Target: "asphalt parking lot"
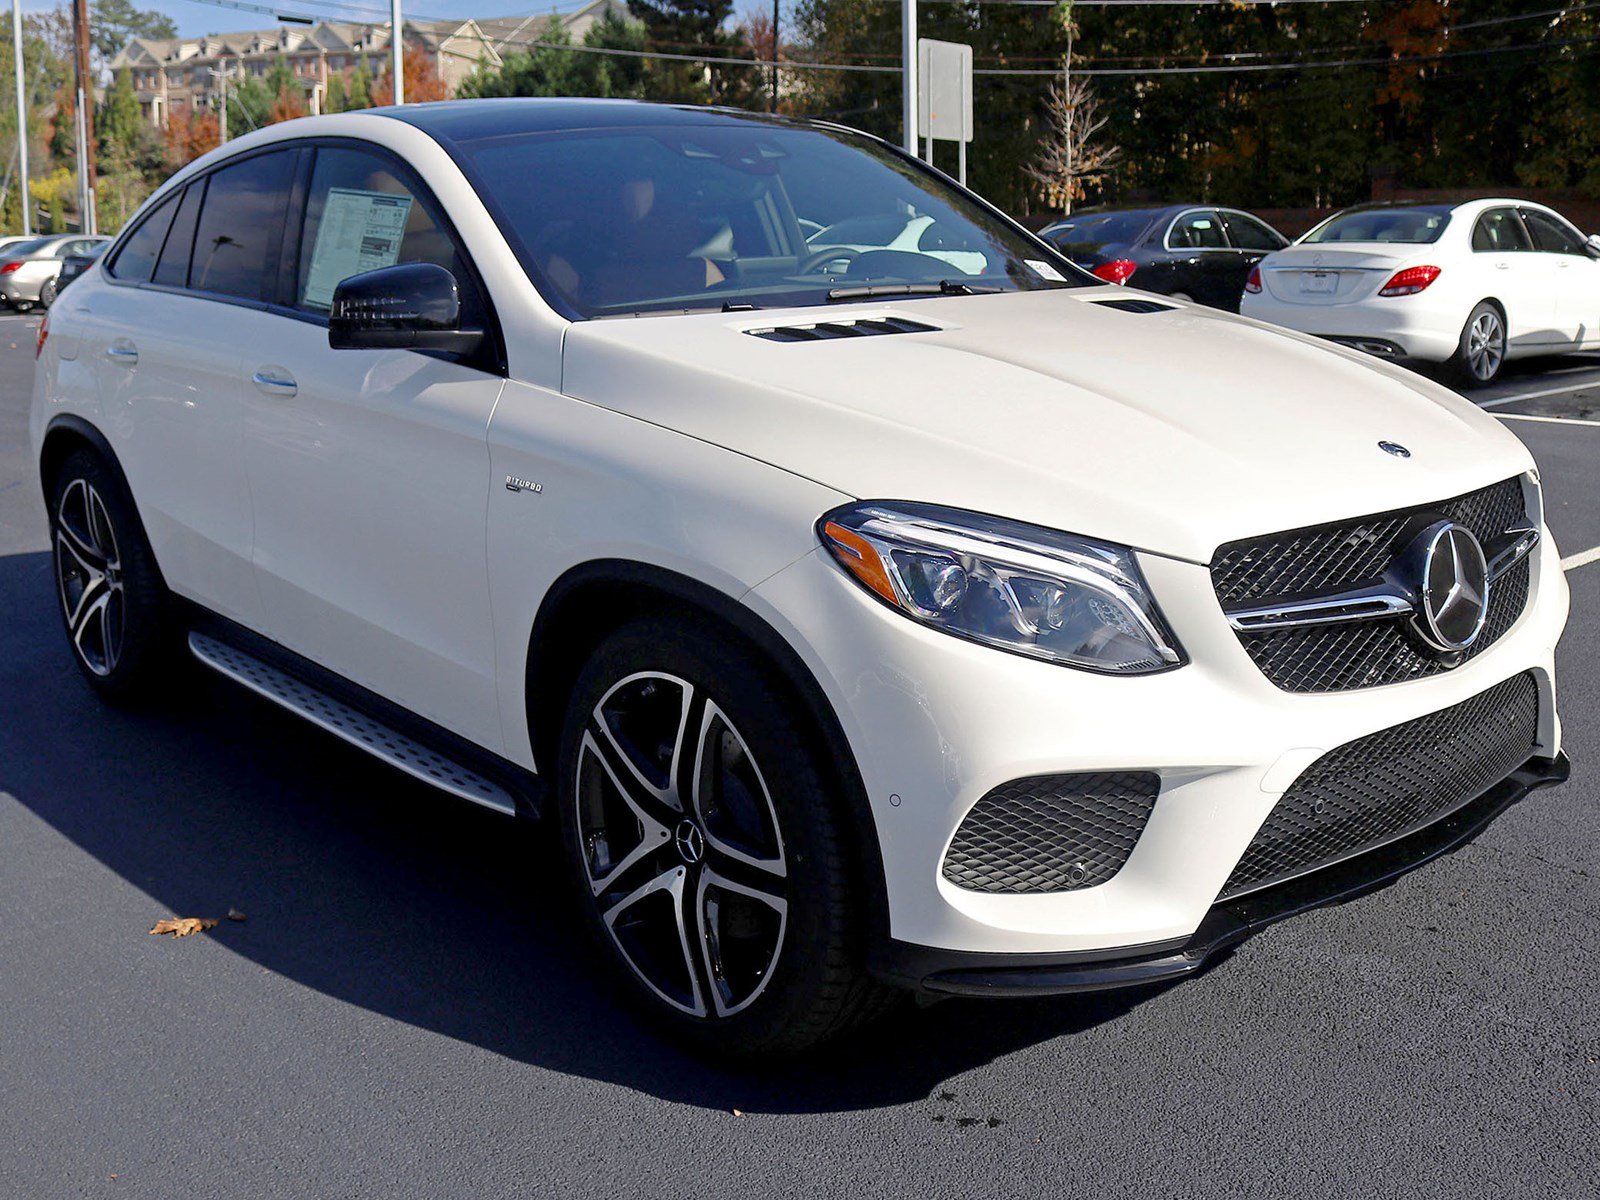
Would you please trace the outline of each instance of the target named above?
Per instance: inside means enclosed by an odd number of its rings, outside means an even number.
[[[1084,999],[908,1008],[832,1055],[799,1065],[740,1073],[705,1065],[658,1043],[615,1007],[567,930],[543,846],[494,815],[445,799],[219,680],[156,712],[102,708],[76,675],[53,608],[45,519],[25,441],[35,318],[0,319],[0,1197],[510,1197],[908,1196],[1595,1197],[1600,1187],[1600,560],[1600,357],[1516,366],[1474,398],[1505,419],[1540,460],[1552,527],[1569,564],[1574,614],[1560,653],[1560,686],[1573,781],[1532,795],[1465,848],[1379,893],[1275,927],[1199,978],[1170,989]],[[231,907],[249,918],[182,941],[147,935],[164,916],[223,916]]]

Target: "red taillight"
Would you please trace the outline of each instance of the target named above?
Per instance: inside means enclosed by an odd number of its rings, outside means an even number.
[[[14,261],[0,265],[0,275],[12,273],[20,269],[23,264],[19,261]]]
[[[1440,268],[1432,265],[1421,265],[1405,268],[1395,273],[1379,291],[1378,295],[1387,297],[1412,295],[1420,292],[1427,288],[1440,274]]]
[[[1258,294],[1262,292],[1262,279],[1259,266],[1252,266],[1244,286],[1245,293]]]
[[[42,319],[39,326],[37,337],[35,355],[36,359],[41,355],[48,335],[48,313]]]
[[[1124,284],[1136,270],[1138,264],[1130,260],[1112,260],[1095,266],[1092,270],[1092,274],[1101,279],[1114,284]]]

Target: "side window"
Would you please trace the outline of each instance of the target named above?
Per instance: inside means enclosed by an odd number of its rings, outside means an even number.
[[[1168,235],[1169,245],[1174,249],[1224,249],[1229,248],[1222,228],[1220,215],[1212,210],[1199,210],[1184,214],[1175,221]]]
[[[107,267],[108,272],[115,278],[131,282],[144,282],[148,281],[170,226],[176,206],[176,197],[169,197],[147,215],[134,230]]]
[[[1283,238],[1263,222],[1247,214],[1229,211],[1226,216],[1229,239],[1234,248],[1250,251],[1271,251],[1279,249],[1287,244]]]
[[[271,298],[268,292],[276,276],[282,217],[288,205],[297,153],[280,151],[251,157],[222,168],[210,175],[197,229],[188,286],[196,290],[259,301]]]
[[[463,253],[452,236],[435,202],[403,167],[380,155],[336,146],[318,150],[306,199],[305,218],[300,238],[295,296],[295,307],[320,314],[328,313],[336,284],[353,275],[402,263],[426,262],[442,266],[455,276],[460,291],[463,325],[481,325],[486,315]]]
[[[1476,252],[1515,252],[1530,251],[1532,247],[1522,223],[1516,212],[1509,208],[1490,209],[1480,215],[1474,226],[1472,236],[1472,249]]]
[[[1531,209],[1522,209],[1522,214],[1539,249],[1543,251],[1564,254],[1585,255],[1584,239],[1564,221],[1550,214]]]
[[[192,252],[201,200],[206,187],[205,181],[201,180],[189,186],[184,192],[153,276],[153,283],[175,287],[187,287]]]

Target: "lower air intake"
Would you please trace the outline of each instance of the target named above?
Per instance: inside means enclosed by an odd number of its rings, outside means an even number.
[[[1229,899],[1341,861],[1403,837],[1444,818],[1507,777],[1534,754],[1538,721],[1538,687],[1532,675],[1524,673],[1454,706],[1350,742],[1317,759],[1278,801],[1218,897]]]
[[[1013,781],[989,792],[972,807],[959,828],[943,863],[943,877],[963,889],[991,893],[1045,893],[1078,890],[1106,882],[1123,867],[1146,825],[1160,789],[1159,775],[1149,772],[1043,775]]]

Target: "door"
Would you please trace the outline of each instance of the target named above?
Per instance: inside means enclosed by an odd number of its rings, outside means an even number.
[[[1230,311],[1238,311],[1244,287],[1251,271],[1266,255],[1287,245],[1287,240],[1259,219],[1244,213],[1225,209],[1223,215],[1230,245],[1234,251],[1234,260],[1229,266],[1228,291],[1232,298],[1227,306]]]
[[[1589,254],[1581,234],[1556,214],[1540,209],[1526,207],[1520,210],[1540,258],[1547,261],[1546,272],[1553,282],[1554,326],[1563,341],[1574,347],[1600,342],[1600,262]]]
[[[242,348],[252,335],[258,314],[245,305],[259,302],[280,249],[283,206],[294,174],[295,151],[279,151],[238,160],[193,183],[152,212],[107,267],[113,284],[93,291],[80,355],[94,362],[106,423],[140,506],[141,514],[166,580],[177,592],[252,627],[260,620],[260,608],[251,559],[252,515],[243,459],[238,384]],[[194,254],[197,226],[201,226],[201,254]]]
[[[1184,213],[1174,220],[1168,232],[1166,244],[1172,255],[1172,272],[1169,286],[1163,289],[1169,293],[1183,293],[1197,301],[1213,307],[1236,310],[1244,281],[1243,275],[1239,275],[1237,288],[1230,287],[1239,256],[1229,246],[1220,215],[1215,209],[1196,209]]]
[[[1471,237],[1472,255],[1470,265],[1477,275],[1476,284],[1462,298],[1472,305],[1485,296],[1497,298],[1506,309],[1508,345],[1518,348],[1535,348],[1557,343],[1561,336],[1557,330],[1554,268],[1547,256],[1537,254],[1519,213],[1511,207],[1486,209],[1475,221]]]
[[[489,469],[487,426],[504,381],[493,365],[404,350],[331,350],[326,321],[336,283],[350,275],[400,262],[432,261],[453,271],[462,292],[463,325],[486,325],[490,318],[479,284],[440,208],[410,171],[381,151],[344,144],[319,147],[309,173],[299,235],[287,239],[280,314],[261,315],[270,328],[246,343],[239,379],[243,394],[245,450],[255,518],[254,559],[269,637],[369,689],[493,751],[501,747],[485,545]]]

